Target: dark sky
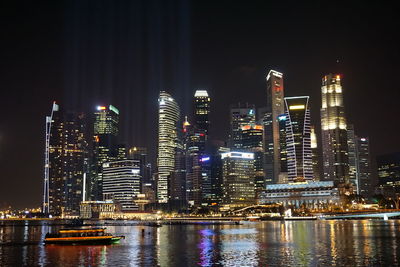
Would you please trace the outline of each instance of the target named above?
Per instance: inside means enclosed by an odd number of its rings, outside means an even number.
[[[375,2],[361,1],[349,3],[336,1],[307,3],[284,1],[87,1],[64,1],[4,1],[0,4],[1,24],[1,57],[0,88],[2,98],[0,124],[0,206],[31,207],[40,206],[42,190],[45,116],[50,112],[51,101],[57,100],[64,108],[91,112],[96,104],[113,104],[121,109],[121,142],[148,147],[154,160],[156,143],[157,95],[159,90],[167,90],[177,99],[185,114],[190,112],[191,98],[196,88],[207,88],[212,97],[211,134],[216,139],[226,139],[228,130],[228,109],[230,104],[241,102],[253,103],[260,107],[266,104],[265,74],[271,67],[285,74],[285,92],[287,96],[310,95],[312,103],[312,121],[319,127],[320,89],[322,76],[330,72],[342,73],[348,121],[355,124],[356,134],[370,137],[373,156],[400,150],[398,138],[399,126],[397,119],[400,93],[397,77],[399,73],[399,46],[397,40],[399,26],[398,11],[393,5]]]

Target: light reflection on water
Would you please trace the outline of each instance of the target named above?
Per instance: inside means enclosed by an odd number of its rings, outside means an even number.
[[[399,220],[379,221],[301,221],[283,222],[275,221],[255,223],[245,223],[241,225],[174,225],[158,227],[130,226],[118,226],[108,227],[109,232],[126,235],[126,239],[119,244],[106,246],[71,246],[43,245],[40,241],[50,229],[57,230],[57,226],[48,226],[37,222],[21,223],[0,222],[0,266],[267,266],[323,266],[394,266],[399,265],[398,255],[400,251]]]

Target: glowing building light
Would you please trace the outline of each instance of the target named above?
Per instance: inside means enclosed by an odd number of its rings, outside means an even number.
[[[281,121],[286,120],[286,116],[284,115],[280,116],[279,115],[278,120]]]
[[[205,90],[196,90],[195,95],[193,96],[198,97],[208,97],[208,92]]]
[[[201,162],[205,162],[210,160],[210,157],[204,157],[200,159]]]
[[[305,105],[291,105],[293,106],[289,106],[289,110],[298,110],[305,109]]]
[[[228,157],[233,158],[250,159],[254,159],[254,153],[235,152],[224,152],[226,153],[221,153],[221,158],[223,159]]]
[[[111,105],[109,105],[109,109],[115,113],[119,115],[119,110],[115,107]]]

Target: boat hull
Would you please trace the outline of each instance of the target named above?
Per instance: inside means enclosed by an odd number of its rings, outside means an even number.
[[[118,243],[123,237],[115,236],[107,236],[103,237],[83,237],[55,238],[46,238],[44,241],[45,244],[49,244],[70,245],[105,245]]]

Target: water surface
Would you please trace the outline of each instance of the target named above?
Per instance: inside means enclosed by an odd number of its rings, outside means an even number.
[[[400,220],[383,221],[379,220],[347,221],[288,221],[250,222],[239,225],[174,225],[158,227],[134,226],[108,226],[108,232],[125,235],[126,239],[119,244],[103,246],[76,246],[43,245],[42,241],[46,232],[58,230],[60,226],[47,225],[48,222],[33,221],[19,222],[0,222],[0,266],[167,266],[359,266],[399,266],[400,240]],[[141,234],[144,228],[145,234]]]

